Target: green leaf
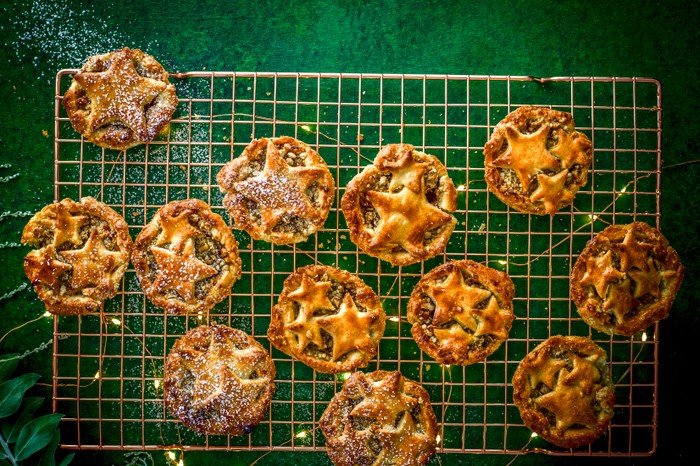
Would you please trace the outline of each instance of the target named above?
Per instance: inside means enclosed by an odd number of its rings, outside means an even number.
[[[8,457],[7,456],[4,452],[5,451],[0,451],[0,460],[3,460]]]
[[[0,466],[6,466],[4,465],[11,466],[11,463],[10,463],[4,459],[0,459]]]
[[[37,466],[55,466],[55,453],[58,445],[60,441],[60,430],[57,429],[54,433],[52,438],[50,442],[42,452],[40,459]]]
[[[73,459],[75,455],[75,453],[71,453],[65,457],[59,464],[59,466],[67,466]]]
[[[15,443],[21,430],[32,418],[35,412],[39,409],[45,398],[43,397],[28,397],[23,400],[24,409],[12,426],[10,431],[6,433],[3,428],[3,433],[8,443]]]
[[[25,393],[40,377],[40,374],[28,373],[0,384],[0,419],[7,417],[14,413],[20,406]]]
[[[27,458],[32,454],[47,446],[52,439],[55,431],[63,415],[61,414],[51,414],[39,417],[27,423],[20,432],[15,447],[15,460],[21,461]]]
[[[2,356],[0,360],[0,382],[5,381],[13,373],[17,366],[19,358],[17,358],[18,354],[14,353],[12,354],[7,354]]]

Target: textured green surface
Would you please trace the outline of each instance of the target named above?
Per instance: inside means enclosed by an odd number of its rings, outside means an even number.
[[[130,5],[99,1],[82,4],[62,1],[11,2],[0,7],[0,174],[5,212],[33,212],[53,200],[53,79],[58,69],[79,67],[87,56],[123,46],[139,47],[156,56],[169,71],[199,70],[430,73],[554,76],[645,76],[660,79],[663,89],[662,230],[680,254],[689,274],[669,318],[660,325],[658,452],[653,458],[615,459],[614,464],[686,463],[693,451],[692,431],[682,431],[678,426],[679,413],[694,418],[697,410],[685,368],[694,352],[698,319],[695,307],[698,246],[696,235],[698,224],[690,209],[698,179],[698,165],[676,166],[697,158],[699,128],[695,116],[698,92],[697,51],[699,10],[696,2],[630,2],[617,6],[604,2],[553,4],[545,2],[340,2],[337,6],[326,2],[175,2],[163,13],[151,1]],[[0,303],[3,316],[0,333],[41,315],[43,306],[28,289]],[[51,324],[43,319],[13,333],[0,343],[0,351],[26,351],[51,338]],[[0,278],[0,296],[26,283],[21,264],[26,247],[0,248],[0,257],[7,271]],[[250,464],[260,453],[187,453],[185,464],[212,464],[223,461],[239,464]],[[257,464],[328,464],[323,453],[270,454]],[[0,219],[1,243],[17,243],[27,217],[7,217]],[[50,383],[50,350],[28,355],[19,366],[44,374],[43,382]],[[511,458],[500,456],[439,456],[441,464],[507,464]],[[121,452],[92,453],[79,451],[75,463],[95,461],[122,465],[132,459]],[[517,458],[515,463],[574,463],[570,460],[532,455]],[[157,452],[152,455],[160,464],[165,458]]]

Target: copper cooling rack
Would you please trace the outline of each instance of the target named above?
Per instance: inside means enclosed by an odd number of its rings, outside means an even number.
[[[657,437],[658,340],[655,326],[633,337],[611,337],[594,331],[580,319],[568,293],[570,268],[585,243],[608,224],[641,220],[660,227],[661,87],[654,79],[589,77],[546,78],[499,76],[196,72],[171,75],[181,100],[168,138],[123,152],[104,150],[83,141],[70,125],[60,100],[76,70],[62,70],[57,74],[55,102],[55,200],[93,195],[124,215],[134,238],[159,207],[172,200],[194,197],[207,201],[217,213],[228,219],[215,178],[221,167],[256,137],[291,135],[310,144],[325,158],[337,183],[336,200],[324,228],[305,242],[289,248],[251,240],[246,233],[234,230],[241,247],[243,275],[233,288],[233,296],[216,306],[208,316],[172,317],[147,302],[132,268],[127,271],[119,295],[107,302],[99,315],[54,318],[53,410],[64,414],[62,443],[65,448],[142,450],[172,448],[199,450],[325,450],[324,437],[317,428],[317,420],[347,375],[323,375],[271,348],[265,336],[271,312],[286,276],[298,267],[312,263],[332,264],[357,274],[379,294],[389,318],[378,356],[367,369],[397,369],[428,389],[440,425],[439,452],[518,454],[532,450],[554,455],[645,456],[655,452]],[[381,145],[404,141],[441,159],[458,189],[458,224],[443,255],[408,267],[394,267],[362,254],[350,240],[339,202],[348,181],[374,158]],[[224,323],[248,332],[269,348],[277,368],[277,391],[265,420],[244,437],[194,435],[165,411],[162,400],[162,363],[174,341],[189,329],[206,322]],[[595,153],[588,184],[578,194],[574,203],[551,218],[526,215],[510,209],[487,191],[484,180],[482,149],[496,123],[519,105],[542,105],[573,113],[578,128],[592,139]],[[618,400],[609,433],[588,447],[563,451],[530,434],[512,402],[511,378],[520,360],[541,341],[554,334],[588,335],[608,352]],[[440,365],[422,353],[412,339],[404,311],[412,288],[423,274],[447,260],[465,257],[508,272],[516,285],[515,319],[508,341],[484,362],[465,367]]]

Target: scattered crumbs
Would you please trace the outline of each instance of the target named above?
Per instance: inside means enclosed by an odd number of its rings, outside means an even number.
[[[186,166],[181,164],[180,166],[179,164],[179,168],[183,171],[186,171],[187,167],[186,169]]]
[[[50,137],[49,136],[49,134],[47,130],[43,129],[42,130],[42,135],[46,138]]]
[[[207,67],[205,66],[201,69],[204,71],[208,70],[207,69]]]
[[[271,96],[271,92],[269,91],[267,91],[266,94],[266,96]]]
[[[347,256],[343,256],[343,260],[346,260],[344,261],[348,260],[348,257]]]
[[[12,88],[13,91],[16,91],[17,89],[15,85],[13,85]]]
[[[340,239],[344,240],[348,238],[347,237],[345,234],[341,234],[340,237]]]
[[[324,244],[323,243],[319,243],[318,245],[319,249],[324,248]]]
[[[364,139],[364,135],[365,134],[362,133],[358,134],[357,139],[358,142],[362,142]]]
[[[425,370],[428,371],[430,370],[432,366],[429,364],[425,364]]]
[[[140,215],[139,212],[135,211],[134,211],[131,213],[132,217],[136,217]]]
[[[253,89],[251,88],[253,87],[249,86],[247,87],[247,91],[249,91]]]

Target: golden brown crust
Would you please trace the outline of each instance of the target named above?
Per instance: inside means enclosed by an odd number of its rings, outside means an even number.
[[[313,149],[303,142],[287,136],[276,138],[264,138],[253,140],[244,150],[240,156],[225,165],[217,175],[217,181],[222,191],[226,193],[223,203],[233,218],[236,228],[247,231],[253,239],[260,239],[282,245],[304,241],[322,227],[327,217],[335,195],[335,182],[323,158]]]
[[[375,292],[358,277],[335,267],[316,265],[310,265],[298,269],[285,280],[282,292],[271,312],[271,321],[267,334],[274,347],[323,373],[337,373],[351,371],[364,366],[376,355],[379,342],[383,335],[385,327],[385,313]]]
[[[514,319],[512,302],[514,297],[514,284],[507,274],[469,260],[449,262],[437,267],[422,277],[413,290],[408,304],[407,317],[412,326],[411,332],[419,347],[430,356],[441,363],[466,365],[481,361],[496,350],[507,337]]]
[[[164,402],[170,413],[182,421],[185,426],[202,434],[225,435],[244,435],[249,433],[264,417],[275,390],[275,366],[269,354],[261,345],[245,332],[222,325],[203,325],[188,332],[175,343],[169,354],[164,367]]]
[[[485,161],[485,177],[489,190],[506,204],[522,212],[540,215],[553,214],[572,203],[578,190],[587,183],[587,173],[592,160],[593,149],[588,136],[574,129],[574,121],[571,114],[542,107],[525,106],[515,110],[498,123],[484,149]]]
[[[434,156],[418,151],[410,144],[389,144],[381,149],[374,161],[350,181],[342,198],[342,210],[349,228],[351,240],[365,253],[395,265],[408,265],[431,258],[444,251],[457,220],[452,214],[456,208],[457,192],[442,163]]]
[[[564,448],[574,448],[591,443],[604,434],[614,413],[615,396],[614,387],[607,364],[607,353],[590,339],[577,336],[553,336],[540,344],[521,361],[513,376],[513,398],[525,425],[549,442]]]
[[[228,226],[219,215],[211,211],[206,203],[197,199],[187,199],[168,203],[160,208],[136,238],[132,261],[144,292],[153,304],[173,314],[206,312],[231,293],[231,287],[240,276],[241,266],[237,242]]]
[[[336,394],[321,417],[319,425],[326,438],[326,452],[335,466],[380,465],[400,464],[406,466],[417,466],[426,464],[436,451],[437,422],[427,392],[420,384],[405,378],[397,371],[376,371],[371,373],[355,372],[346,381],[341,391]]]
[[[84,197],[78,202],[68,199],[47,206],[33,216],[23,230],[21,242],[37,248],[25,255],[24,269],[35,290],[49,312],[59,315],[79,315],[98,311],[105,300],[115,296],[128,265],[133,243],[128,230],[128,226],[122,216],[105,204],[91,197]]]
[[[79,72],[75,76],[62,101],[74,129],[90,141],[102,147],[118,150],[124,150],[153,140],[159,135],[168,131],[171,118],[178,104],[175,87],[169,83],[167,71],[151,56],[138,49],[123,48],[109,53],[89,57]]]
[[[583,320],[596,329],[609,334],[632,335],[667,317],[684,277],[685,270],[677,253],[659,231],[644,222],[634,222],[629,224],[609,226],[590,240],[577,259],[571,274],[570,285],[571,296]]]

